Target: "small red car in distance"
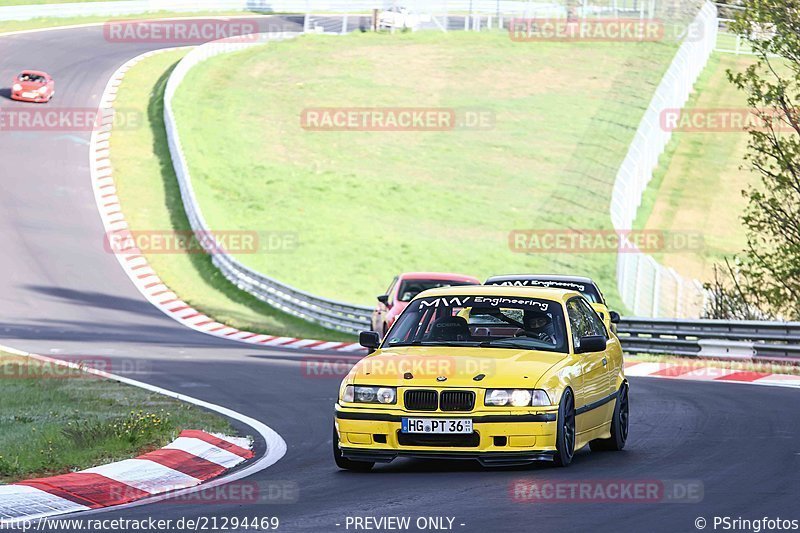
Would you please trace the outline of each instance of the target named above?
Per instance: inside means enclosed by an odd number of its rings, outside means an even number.
[[[479,279],[471,276],[449,273],[419,272],[408,272],[396,276],[391,283],[385,294],[377,296],[378,304],[373,312],[371,322],[372,330],[384,336],[395,320],[417,294],[425,290],[447,286],[480,285]]]
[[[55,90],[55,86],[53,78],[45,72],[32,70],[24,70],[13,81],[11,93],[11,98],[16,100],[41,103],[50,101],[54,94]]]

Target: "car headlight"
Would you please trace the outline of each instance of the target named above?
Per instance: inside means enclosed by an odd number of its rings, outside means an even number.
[[[342,396],[342,401],[346,402],[367,403],[392,404],[396,403],[396,387],[359,386],[348,385],[345,389]]]
[[[47,93],[48,89],[47,85],[42,87],[41,87],[36,91],[40,94],[44,94]]]
[[[16,92],[20,91],[22,90],[22,86],[19,84],[15,84],[12,86],[12,90]]]
[[[528,389],[488,389],[485,394],[485,406],[511,406],[515,407],[534,406],[547,406],[551,405],[549,397],[545,391],[537,389],[532,390]]]

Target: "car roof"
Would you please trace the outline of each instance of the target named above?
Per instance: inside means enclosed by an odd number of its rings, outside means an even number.
[[[424,297],[453,296],[463,295],[476,296],[491,296],[537,298],[554,301],[564,302],[575,296],[582,297],[578,291],[558,288],[543,287],[517,286],[482,285],[478,286],[469,286],[447,287],[426,290],[417,295],[412,301]]]
[[[476,277],[461,274],[434,272],[407,272],[399,275],[399,279],[405,279],[444,280],[475,281],[477,285],[481,283]]]
[[[580,283],[597,285],[591,278],[581,276],[553,275],[539,274],[516,274],[512,275],[504,275],[492,276],[484,283],[508,281],[520,281],[525,280],[548,281],[578,282]]]
[[[46,72],[42,71],[25,69],[21,71],[19,75],[25,74],[29,74],[45,76],[49,76]]]

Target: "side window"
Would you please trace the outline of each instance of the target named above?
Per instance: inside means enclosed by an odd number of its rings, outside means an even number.
[[[608,334],[605,325],[602,320],[598,317],[596,313],[586,301],[576,299],[575,301],[585,318],[588,327],[588,331],[587,335],[595,335],[602,336],[608,340]]]
[[[578,306],[576,302],[580,301],[576,298],[567,302],[567,311],[569,318],[571,329],[573,345],[576,350],[580,347],[580,337],[589,335],[587,322],[584,314]]]

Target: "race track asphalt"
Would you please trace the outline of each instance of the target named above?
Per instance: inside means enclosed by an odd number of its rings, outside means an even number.
[[[220,501],[164,503],[93,514],[92,518],[279,517],[282,531],[345,531],[346,517],[412,516],[453,516],[455,531],[535,531],[695,531],[695,519],[718,516],[800,518],[796,501],[800,490],[800,414],[797,390],[744,385],[633,378],[631,388],[631,433],[626,450],[620,453],[578,452],[571,468],[557,469],[544,465],[521,468],[483,469],[476,464],[401,460],[364,474],[337,471],[331,457],[332,408],[340,378],[305,376],[302,351],[259,348],[222,340],[185,329],[150,305],[135,289],[113,256],[104,251],[102,226],[91,190],[88,166],[88,132],[63,134],[1,131],[0,144],[0,344],[54,356],[94,355],[111,358],[115,372],[228,407],[268,424],[289,444],[286,456],[270,468],[248,479],[262,490],[289,488],[267,505]],[[95,107],[109,76],[121,63],[160,44],[114,44],[104,41],[101,28],[94,27],[0,36],[0,110],[26,105],[8,100],[10,80],[23,67],[49,71],[57,79],[57,96],[50,106]],[[638,502],[536,503],[515,501],[512,488],[517,480],[586,481],[683,481],[703,491],[697,503]]]

